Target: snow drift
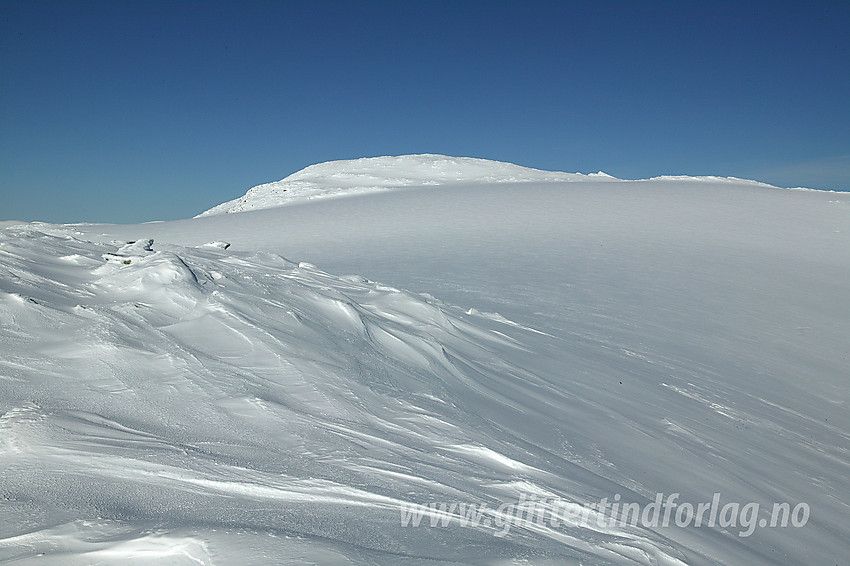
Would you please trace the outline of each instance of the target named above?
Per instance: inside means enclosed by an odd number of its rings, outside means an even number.
[[[310,190],[294,200],[254,189],[237,206],[249,212],[135,226],[30,224],[5,228],[0,237],[0,561],[12,563],[361,564],[503,564],[838,564],[847,553],[850,468],[847,368],[850,262],[848,201],[837,193],[789,191],[728,179],[627,181],[530,170],[506,164],[431,155],[320,164],[295,175]],[[772,503],[808,504],[812,514],[804,527],[758,528],[743,537],[743,525],[666,527],[599,523],[597,511],[582,522],[516,521],[507,532],[496,510],[521,500],[586,508],[604,498],[648,506],[658,494],[678,494],[679,505],[712,500],[760,504],[758,519],[769,519]],[[433,513],[451,503],[489,511],[474,528],[461,511]],[[349,198],[308,198],[312,189],[323,195],[351,194]],[[421,511],[419,527],[402,519]]]

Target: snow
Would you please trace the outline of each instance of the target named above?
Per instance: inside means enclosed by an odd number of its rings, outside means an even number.
[[[0,231],[0,561],[5,563],[346,564],[835,564],[844,562],[850,538],[850,425],[847,348],[850,331],[850,202],[825,192],[786,190],[736,179],[660,179],[636,181],[530,170],[507,164],[440,156],[406,156],[320,164],[289,177],[294,197],[253,189],[236,205],[247,212],[131,226],[23,224]],[[545,509],[582,509],[605,498],[650,504],[660,492],[696,505],[721,492],[723,502],[758,503],[765,518],[774,502],[808,503],[812,515],[805,527],[759,528],[744,538],[737,527],[599,525],[596,511],[582,521],[510,524],[509,505],[535,497]],[[474,528],[460,524],[461,512],[435,514],[431,504],[486,505],[488,521]],[[420,526],[403,526],[399,511],[409,507],[427,513]],[[431,526],[429,516],[446,517],[447,527]]]
[[[200,216],[239,212],[293,204],[314,199],[357,195],[415,186],[466,183],[559,182],[582,180],[590,180],[597,176],[610,177],[603,173],[588,176],[577,174],[544,171],[496,161],[474,158],[426,154],[333,161],[312,165],[279,181],[260,185],[249,190],[243,197],[223,203],[204,212]]]
[[[546,171],[485,159],[428,154],[391,156],[332,161],[310,166],[279,181],[263,184],[252,188],[243,196],[216,206],[202,213],[198,217],[293,205],[316,199],[347,197],[413,187],[467,184],[517,183],[612,182],[623,181],[602,171],[586,174]],[[698,182],[711,183],[726,183],[776,188],[769,184],[735,177],[666,175],[650,178],[645,181],[672,181],[680,183]]]
[[[0,221],[0,229],[7,227],[19,225],[26,224],[26,222],[13,220],[7,220],[3,221]]]

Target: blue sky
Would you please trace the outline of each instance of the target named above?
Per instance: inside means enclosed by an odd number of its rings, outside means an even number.
[[[334,159],[427,152],[498,159],[538,168],[576,172],[604,171],[620,178],[642,178],[661,174],[728,175],[762,180],[782,186],[850,187],[850,2],[712,2],[354,2],[54,2],[34,1],[0,2],[0,219],[127,222],[188,217],[241,194],[256,184],[280,179],[310,164]]]

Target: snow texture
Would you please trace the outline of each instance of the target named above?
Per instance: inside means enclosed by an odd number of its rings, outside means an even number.
[[[620,181],[606,176],[540,172],[502,163],[438,156],[408,156],[319,164],[193,219],[131,226],[21,224],[1,229],[0,245],[0,563],[29,564],[839,564],[850,554],[850,392],[847,359],[850,334],[850,202],[842,194],[786,190],[730,179]],[[501,536],[494,521],[470,529],[451,519],[446,527],[402,526],[400,509],[455,502],[497,507],[532,496],[583,507],[614,496],[646,505],[659,493],[680,493],[679,502],[704,503],[718,492],[728,502],[759,503],[764,513],[776,502],[807,503],[812,516],[803,528],[763,528],[741,538],[740,527],[598,526],[596,522],[518,524]]]

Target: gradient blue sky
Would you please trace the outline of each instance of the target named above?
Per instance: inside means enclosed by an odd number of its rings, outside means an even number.
[[[0,136],[0,219],[127,222],[188,217],[242,194],[253,185],[279,179],[310,164],[335,159],[424,152],[498,159],[538,168],[576,172],[604,171],[620,178],[641,178],[662,174],[727,175],[758,179],[780,185],[835,189],[850,186],[850,2],[473,2],[157,2],[53,2],[35,1],[0,2],[1,126]]]

